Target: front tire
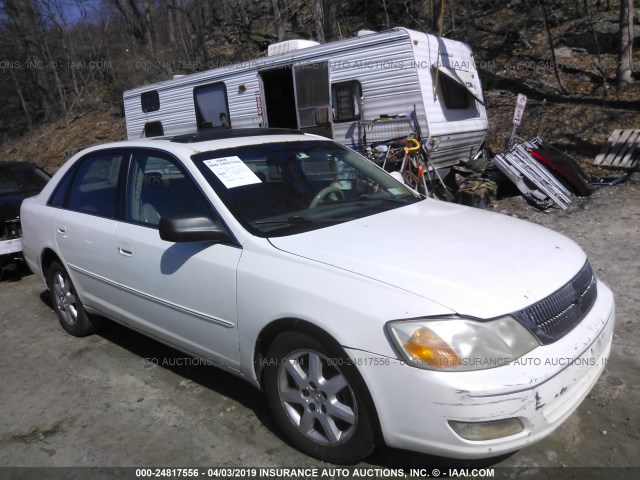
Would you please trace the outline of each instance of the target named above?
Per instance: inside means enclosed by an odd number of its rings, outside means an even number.
[[[264,369],[264,389],[272,412],[278,424],[288,440],[302,452],[325,461],[337,464],[353,464],[370,454],[374,447],[374,432],[365,400],[364,382],[346,354],[338,347],[330,348],[305,334],[297,332],[286,332],[277,337],[269,348]]]
[[[48,286],[50,293],[53,306],[63,329],[73,336],[82,337],[87,336],[95,332],[99,325],[99,320],[88,316],[78,296],[74,286],[67,272],[61,264],[54,260],[49,269],[48,278]]]

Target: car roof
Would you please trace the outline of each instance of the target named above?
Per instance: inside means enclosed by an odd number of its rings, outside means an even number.
[[[291,142],[305,140],[329,140],[323,137],[304,133],[297,130],[283,129],[253,128],[249,129],[224,129],[167,137],[153,137],[134,140],[126,140],[93,146],[78,153],[79,156],[94,151],[119,148],[156,148],[176,154],[190,156],[194,154],[209,151],[243,146],[283,142]]]

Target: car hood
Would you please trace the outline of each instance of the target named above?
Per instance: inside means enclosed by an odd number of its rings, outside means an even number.
[[[271,238],[270,242],[278,249],[374,279],[434,301],[460,314],[483,318],[491,318],[522,309],[545,297],[562,286],[574,276],[587,260],[583,251],[567,237],[540,226],[503,215],[433,200],[425,200],[418,203],[342,224],[297,235]]]

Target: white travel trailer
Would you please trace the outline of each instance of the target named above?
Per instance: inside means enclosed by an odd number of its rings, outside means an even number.
[[[437,167],[453,165],[476,154],[489,127],[480,82],[471,48],[464,43],[402,28],[383,32],[360,32],[358,37],[322,44],[305,40],[291,40],[270,46],[267,57],[221,67],[126,91],[124,101],[128,139],[148,136],[173,135],[223,128],[279,127],[297,129],[326,136],[357,149],[369,144],[410,134],[409,121],[397,117],[414,111],[432,160]]]

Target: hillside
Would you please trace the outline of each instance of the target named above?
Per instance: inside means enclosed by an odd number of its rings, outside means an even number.
[[[539,136],[577,158],[587,168],[613,129],[640,128],[640,87],[638,83],[620,92],[614,89],[616,57],[617,13],[614,9],[594,8],[590,13],[599,41],[595,46],[590,25],[583,15],[573,15],[568,7],[554,10],[548,20],[554,44],[555,62],[562,85],[558,82],[545,29],[541,20],[530,12],[533,3],[514,0],[505,6],[486,8],[491,2],[471,1],[463,2],[446,24],[445,36],[465,41],[473,47],[482,78],[490,124],[487,142],[494,152],[501,151],[510,132],[516,94],[524,92],[529,98],[522,126],[517,134],[522,137]],[[85,95],[67,119],[40,125],[24,136],[6,141],[0,146],[4,160],[33,161],[53,173],[64,162],[66,153],[94,144],[124,139],[125,126],[120,105],[122,90],[143,83],[171,78],[168,72],[145,72],[144,78],[137,72],[120,72],[116,83],[94,85],[91,97]],[[222,26],[210,34],[210,50],[224,53],[229,58],[238,58],[240,46],[229,43],[221,33]],[[635,63],[640,65],[640,49],[636,48]],[[636,15],[636,31],[640,33],[640,15]]]

